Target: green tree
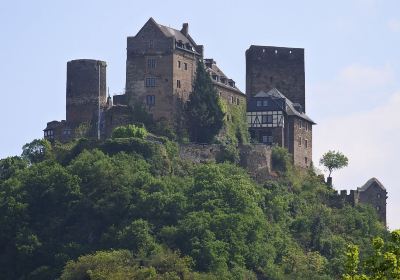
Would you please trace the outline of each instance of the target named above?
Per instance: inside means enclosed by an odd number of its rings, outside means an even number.
[[[21,170],[27,167],[27,161],[21,158],[22,157],[12,156],[14,157],[10,157],[3,159],[0,160],[0,180],[5,180],[15,175],[18,170]]]
[[[199,61],[197,64],[197,69],[192,94],[191,92],[187,106],[187,111],[190,137],[192,141],[206,143],[210,142],[218,133],[222,127],[224,115],[220,101],[211,79],[209,75],[206,71],[203,62]]]
[[[51,159],[53,156],[52,152],[52,148],[50,142],[44,139],[36,139],[31,142],[24,145],[22,149],[23,149],[23,151],[21,157],[26,160],[27,160],[31,163],[35,163],[43,161],[47,159]]]
[[[180,257],[177,253],[166,250],[160,252],[146,259],[135,257],[130,251],[124,250],[115,250],[111,251],[98,251],[92,254],[79,257],[77,261],[69,261],[65,267],[59,280],[129,280],[133,279],[142,280],[195,280],[220,279],[208,274],[201,274],[193,272],[191,268],[192,262],[189,257]]]
[[[389,242],[386,245],[382,237],[377,237],[372,240],[373,252],[368,255],[365,262],[364,261],[360,267],[359,252],[358,246],[353,245],[349,245],[346,252],[346,259],[345,272],[341,278],[345,280],[381,280],[400,279],[400,230],[396,230],[391,233]]]
[[[331,174],[333,170],[341,169],[342,168],[347,166],[348,164],[348,158],[343,154],[338,151],[328,151],[328,152],[324,154],[320,160],[320,165],[323,165],[329,172],[328,178],[329,177],[331,177]]]

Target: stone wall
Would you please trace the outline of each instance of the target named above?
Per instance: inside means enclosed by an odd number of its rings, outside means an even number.
[[[240,146],[240,165],[247,170],[251,177],[258,182],[262,182],[270,178],[271,178],[271,159],[272,151],[271,147],[263,144],[254,144],[250,145],[244,145]]]
[[[195,163],[201,163],[216,162],[216,159],[221,150],[220,145],[216,144],[209,144],[205,145],[201,144],[196,144],[190,143],[192,144],[181,144],[179,153],[181,158]]]
[[[257,145],[243,145],[239,146],[240,158],[240,166],[246,169],[251,177],[256,181],[261,182],[271,177],[271,153],[272,155],[271,147],[261,144]],[[217,144],[201,145],[203,144],[182,144],[180,147],[180,158],[196,163],[202,163],[215,162],[221,151],[221,146]]]

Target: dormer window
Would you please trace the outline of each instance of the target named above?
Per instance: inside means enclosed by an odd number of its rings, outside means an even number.
[[[261,100],[257,100],[256,106],[259,107],[261,107],[263,103],[262,102]]]
[[[44,137],[47,138],[54,138],[54,131],[51,129],[47,129],[49,130],[45,130],[44,133]]]

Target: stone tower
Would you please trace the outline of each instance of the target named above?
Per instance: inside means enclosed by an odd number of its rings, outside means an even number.
[[[128,105],[135,107],[135,106],[140,105],[146,108],[147,112],[152,115],[154,121],[160,121],[165,120],[172,124],[176,118],[175,113],[178,107],[181,102],[186,102],[192,89],[192,83],[197,64],[197,60],[202,57],[203,47],[196,44],[189,34],[188,28],[188,24],[184,23],[181,30],[174,29],[159,24],[151,17],[135,36],[127,38],[126,84],[126,97]]]
[[[95,131],[98,124],[98,120],[101,120],[102,112],[107,104],[106,85],[106,62],[97,60],[87,59],[71,60],[67,64],[66,104],[66,122],[70,128],[74,128],[83,123],[90,125]]]
[[[293,103],[297,103],[301,105],[301,111],[305,112],[305,80],[304,57],[304,49],[300,48],[292,48],[268,46],[259,46],[251,45],[246,52],[246,92],[248,100],[261,91],[267,92],[274,88],[278,89],[282,93]]]

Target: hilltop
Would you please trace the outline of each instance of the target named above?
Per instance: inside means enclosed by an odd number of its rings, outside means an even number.
[[[344,252],[348,243],[360,245],[362,257],[372,250],[370,239],[377,235],[386,237],[388,232],[378,220],[374,209],[363,204],[353,207],[345,202],[341,204],[333,203],[336,193],[324,184],[312,169],[304,170],[292,166],[290,157],[283,148],[275,148],[273,152],[275,170],[279,177],[258,184],[240,167],[228,161],[221,163],[195,163],[179,158],[178,144],[164,138],[156,143],[140,138],[118,138],[102,141],[81,139],[65,144],[55,143],[51,146],[46,140],[37,140],[24,147],[23,156],[0,160],[0,279],[54,279],[62,275],[62,279],[152,279],[337,279],[344,272],[345,262]]]

